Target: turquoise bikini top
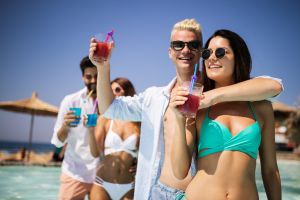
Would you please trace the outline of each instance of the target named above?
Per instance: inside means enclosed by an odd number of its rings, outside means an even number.
[[[239,151],[247,154],[251,157],[255,159],[257,158],[258,149],[260,145],[261,139],[261,130],[254,111],[249,101],[249,106],[255,120],[255,123],[251,124],[234,136],[233,137],[231,133],[228,128],[224,125],[215,120],[209,118],[209,107],[206,113],[204,121],[202,125],[200,137],[198,147],[198,158],[206,156],[217,152],[226,151]]]

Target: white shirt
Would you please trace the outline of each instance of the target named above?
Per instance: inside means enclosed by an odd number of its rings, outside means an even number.
[[[174,78],[166,87],[150,87],[142,93],[133,97],[120,97],[114,100],[104,115],[107,118],[131,121],[141,121],[141,132],[137,170],[136,174],[134,200],[147,200],[149,197],[151,186],[154,185],[159,178],[161,167],[160,163],[163,158],[164,147],[163,136],[163,117],[169,102],[170,92],[174,85],[177,78]],[[275,79],[280,83],[281,83],[281,79]]]
[[[90,152],[89,141],[89,133],[87,128],[83,125],[82,120],[82,116],[93,112],[93,102],[92,98],[87,99],[87,87],[77,92],[69,95],[68,95],[62,100],[54,129],[54,132],[52,138],[51,143],[58,147],[62,147],[63,145],[67,143],[67,147],[65,152],[64,159],[62,165],[62,172],[71,177],[81,182],[89,183],[93,183],[99,161],[100,160],[93,157]],[[81,121],[77,127],[70,127],[66,140],[62,142],[58,139],[57,134],[63,123],[64,119],[64,114],[68,111],[70,107],[81,107]]]

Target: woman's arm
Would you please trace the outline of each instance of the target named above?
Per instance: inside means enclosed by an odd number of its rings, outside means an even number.
[[[280,80],[271,78],[262,77],[258,77],[245,81],[228,86],[219,88],[204,92],[204,98],[200,102],[200,108],[206,108],[221,102],[238,101],[258,101],[273,97],[279,94],[283,89],[283,87]]]
[[[90,132],[89,136],[89,140],[90,150],[93,157],[98,158],[96,157],[101,157],[104,153],[103,154],[104,149],[105,131],[105,125],[107,121],[103,116],[100,116],[97,121],[97,123],[96,127],[92,130]]]
[[[270,102],[265,101],[263,102],[258,102],[259,113],[263,120],[261,145],[259,153],[260,153],[261,166],[262,176],[266,193],[269,200],[281,199],[281,183],[280,176],[277,164],[275,148],[275,132],[274,119],[273,110],[272,106]]]
[[[112,53],[112,49],[114,48],[114,44],[113,42],[109,43],[109,55],[107,60],[99,60],[94,54],[96,50],[97,46],[96,38],[92,38],[90,42],[89,57],[91,61],[97,68],[98,75],[97,78],[97,96],[98,102],[102,102],[98,104],[98,105],[100,113],[105,113],[105,112],[110,105],[114,99],[114,96],[111,88],[110,79],[110,61]]]
[[[176,107],[183,104],[188,98],[184,96],[188,94],[188,91],[179,89],[173,89],[171,94],[169,106],[171,111],[171,121],[174,122],[174,131],[173,140],[171,146],[171,159],[172,169],[174,174],[176,178],[180,179],[184,179],[188,174],[190,167],[193,154],[195,137],[196,133],[195,123],[195,119],[193,118],[186,119],[180,112]]]

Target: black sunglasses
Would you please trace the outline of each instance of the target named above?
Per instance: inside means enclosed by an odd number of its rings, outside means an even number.
[[[121,92],[121,88],[120,87],[116,87],[114,91],[117,93]]]
[[[218,48],[215,50],[215,54],[216,58],[220,59],[224,57],[226,53],[226,49],[224,48]],[[205,49],[202,51],[202,55],[201,57],[205,60],[206,60],[212,55],[213,51],[212,49]]]
[[[200,41],[195,40],[195,41],[186,42],[180,41],[172,41],[170,44],[171,48],[175,50],[176,51],[181,51],[185,46],[186,44],[189,49],[189,50],[194,51],[199,51],[201,47],[201,45]]]

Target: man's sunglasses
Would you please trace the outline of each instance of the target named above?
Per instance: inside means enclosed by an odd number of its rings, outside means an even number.
[[[217,48],[215,51],[215,57],[219,59],[223,58],[224,57],[226,53],[226,49],[224,48]],[[212,55],[213,51],[212,49],[204,49],[202,52],[202,53],[201,57],[205,60],[206,60]]]
[[[181,51],[185,46],[186,44],[188,48],[188,49],[192,51],[200,51],[201,45],[200,41],[195,40],[195,41],[186,42],[180,41],[172,41],[170,44],[171,48],[176,51]]]

